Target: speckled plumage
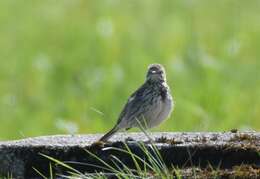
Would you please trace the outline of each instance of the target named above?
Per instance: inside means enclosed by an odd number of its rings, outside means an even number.
[[[107,141],[113,134],[119,130],[124,129],[129,129],[135,127],[140,127],[140,123],[143,128],[151,128],[157,126],[169,116],[173,108],[173,100],[171,95],[170,90],[166,82],[166,76],[165,71],[162,65],[158,64],[153,64],[148,67],[148,70],[145,83],[130,96],[121,113],[116,124],[112,130],[111,130],[100,139],[100,141]]]

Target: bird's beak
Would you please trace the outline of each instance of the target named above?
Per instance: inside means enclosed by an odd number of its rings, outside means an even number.
[[[152,71],[152,74],[156,74],[156,71]]]

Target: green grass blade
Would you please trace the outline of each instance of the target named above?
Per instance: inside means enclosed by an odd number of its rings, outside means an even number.
[[[75,172],[75,173],[83,175],[80,171],[77,170],[66,164],[65,163],[58,160],[52,157],[48,156],[44,154],[39,154],[42,156],[60,165],[70,170]]]
[[[44,179],[48,179],[48,177],[44,176],[40,171],[33,167],[32,167],[34,171],[35,171]]]

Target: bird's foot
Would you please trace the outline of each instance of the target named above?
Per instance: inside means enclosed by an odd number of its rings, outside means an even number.
[[[93,143],[92,142],[91,147],[99,148],[103,148],[105,144],[105,142],[101,141],[97,141]]]
[[[135,140],[131,137],[127,137],[125,140],[125,142],[135,142],[137,140]]]

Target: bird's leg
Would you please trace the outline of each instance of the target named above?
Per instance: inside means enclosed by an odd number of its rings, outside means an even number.
[[[129,138],[128,136],[125,140],[125,142],[135,142],[135,138],[134,140],[133,138],[129,136]],[[129,128],[126,128],[125,131],[129,131],[127,130],[131,129],[130,126]]]
[[[152,143],[155,141],[150,137],[148,133],[147,134],[148,128],[147,123],[143,115],[144,126],[143,124],[142,126],[142,123],[137,119],[136,119],[138,123],[139,127],[141,130],[145,135],[148,139],[149,142]]]
[[[147,128],[146,130],[142,127],[140,127],[141,130],[145,135],[148,139],[148,142],[151,143],[155,143],[155,142],[150,136],[147,131],[149,130]]]

